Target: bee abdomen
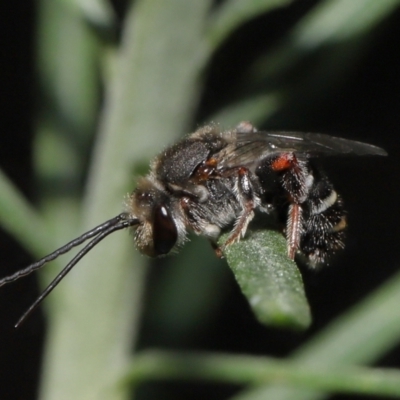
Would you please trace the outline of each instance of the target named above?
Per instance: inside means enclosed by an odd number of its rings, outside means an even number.
[[[332,185],[325,177],[315,183],[310,191],[308,198],[304,203],[305,215],[303,222],[303,231],[301,236],[300,247],[302,252],[308,259],[310,265],[315,266],[326,262],[327,258],[333,254],[338,250],[344,248],[344,243],[346,223],[346,214],[343,203],[341,198],[334,189]]]

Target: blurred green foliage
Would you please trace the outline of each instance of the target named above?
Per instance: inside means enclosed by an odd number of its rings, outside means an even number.
[[[4,175],[0,175],[0,219],[2,226],[38,257],[120,211],[124,195],[133,189],[135,172],[162,148],[204,121],[196,120],[208,70],[216,53],[232,35],[257,18],[291,4],[289,0],[227,0],[222,2],[174,0],[138,0],[130,2],[121,24],[120,38],[113,37],[118,19],[106,0],[40,0],[37,26],[37,61],[39,101],[34,149],[34,167],[39,190],[37,209],[28,203]],[[135,252],[129,235],[116,234],[97,247],[81,264],[79,270],[67,278],[47,302],[48,330],[40,399],[128,399],[131,395],[131,385],[119,383],[129,370],[137,385],[140,358],[131,348],[139,334],[148,260]],[[256,125],[266,125],[273,114],[279,122],[285,119],[285,107],[296,102],[307,108],[324,91],[340,82],[368,47],[370,34],[398,5],[398,0],[323,0],[312,7],[280,38],[249,63],[232,99],[209,109],[204,118],[228,127],[249,119]],[[146,307],[151,310],[150,325],[165,327],[165,334],[179,343],[185,336],[203,333],[203,324],[214,319],[226,290],[226,268],[200,240],[192,239],[180,256],[163,260],[168,272],[161,283],[151,286],[155,292]],[[373,361],[399,340],[400,324],[392,312],[399,302],[400,282],[397,278],[332,325],[288,359],[294,367],[300,361],[310,366],[324,364],[328,377],[331,366]],[[263,259],[250,261],[249,270],[242,275],[245,250],[255,242],[239,243],[239,254],[228,253],[227,257],[245,294],[251,299],[265,287],[265,302],[283,299],[284,308],[290,303],[288,315],[270,313],[276,306],[254,310],[262,322],[306,327],[311,320],[298,270],[285,257],[283,238],[273,232],[268,234],[268,264],[262,269]],[[281,387],[264,387],[242,392],[236,399],[312,399],[323,397],[319,392]],[[311,389],[331,389],[310,373],[287,381]],[[42,272],[41,281],[45,285],[54,274],[54,267]],[[179,364],[172,378],[185,377],[185,362]],[[339,391],[355,391],[350,382],[332,387]],[[383,378],[380,388],[364,393],[383,393],[387,383]],[[143,378],[152,379],[151,366]],[[256,287],[248,290],[250,281],[258,282]],[[233,358],[231,374],[237,374]],[[213,378],[204,370],[204,379]],[[287,273],[287,282],[279,278]],[[32,221],[27,230],[25,220]]]

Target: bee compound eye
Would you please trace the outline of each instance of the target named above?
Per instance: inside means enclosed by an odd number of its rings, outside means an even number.
[[[154,212],[153,225],[153,236],[154,250],[156,255],[160,255],[167,254],[174,246],[177,240],[178,236],[177,229],[171,214],[165,205],[160,205],[155,208]]]

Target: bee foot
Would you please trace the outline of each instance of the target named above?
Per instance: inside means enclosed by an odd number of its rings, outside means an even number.
[[[224,258],[224,254],[223,254],[225,247],[226,246],[220,246],[222,247],[218,247],[214,248],[215,253],[218,258]]]

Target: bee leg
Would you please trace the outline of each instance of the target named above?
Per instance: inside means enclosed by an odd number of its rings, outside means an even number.
[[[215,241],[210,239],[209,242],[217,257],[219,258],[223,258],[223,254],[221,249]]]
[[[229,176],[235,171],[238,177],[238,184],[237,186],[238,196],[242,205],[243,209],[236,221],[234,227],[225,243],[220,248],[216,250],[217,255],[222,254],[225,248],[235,242],[239,241],[241,237],[244,237],[249,223],[254,218],[254,210],[256,206],[256,198],[248,169],[243,167],[228,171]]]
[[[313,176],[307,161],[298,159],[294,153],[284,153],[270,161],[270,168],[281,176],[282,186],[288,196],[290,204],[288,214],[286,228],[287,249],[289,258],[293,260],[300,247],[301,238],[304,230],[303,225],[303,209],[302,205],[307,199],[313,184]]]
[[[303,208],[298,204],[292,203],[289,207],[287,223],[286,228],[286,233],[287,247],[288,255],[291,260],[294,260],[297,250],[299,249],[301,236],[303,229],[302,227],[303,223],[302,218],[302,214]]]

